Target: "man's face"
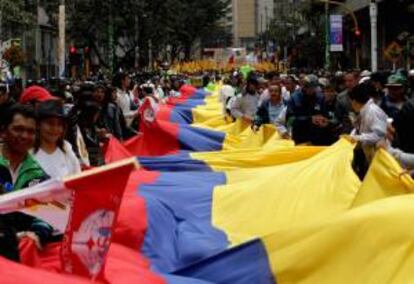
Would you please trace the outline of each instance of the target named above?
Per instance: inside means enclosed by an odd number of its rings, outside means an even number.
[[[252,83],[248,83],[246,87],[246,91],[250,94],[252,95],[256,94],[257,88],[257,86],[256,85]]]
[[[1,105],[7,102],[8,98],[8,94],[5,92],[0,91],[0,105]]]
[[[352,74],[346,74],[344,78],[344,82],[345,86],[348,90],[352,90],[353,88],[357,86],[358,82],[357,78]]]
[[[12,152],[21,154],[25,154],[33,147],[35,139],[36,131],[36,123],[35,119],[31,118],[27,118],[20,114],[16,114],[13,119],[12,123],[6,128],[3,134],[4,142],[8,149]]]
[[[334,101],[336,96],[336,92],[334,88],[325,88],[323,91],[326,103],[327,102],[332,102]]]
[[[395,101],[403,100],[404,98],[404,87],[402,86],[389,86],[388,89],[390,98]]]
[[[293,80],[289,78],[289,79],[286,80],[285,85],[286,89],[290,92],[293,92],[295,88],[295,86]]]
[[[280,88],[277,86],[270,86],[269,89],[269,93],[271,102],[275,104],[279,103],[281,99],[281,95]]]
[[[309,97],[314,97],[316,94],[316,87],[306,86],[308,87],[303,87],[303,91],[306,96]]]

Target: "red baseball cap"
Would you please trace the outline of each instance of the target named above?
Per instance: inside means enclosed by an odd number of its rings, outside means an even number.
[[[59,99],[50,94],[50,92],[44,88],[39,86],[31,86],[23,91],[19,101],[20,103],[25,104],[31,102],[42,102],[50,100],[54,100]]]

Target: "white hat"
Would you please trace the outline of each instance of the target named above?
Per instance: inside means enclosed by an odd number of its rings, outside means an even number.
[[[368,70],[365,70],[361,72],[360,77],[363,77],[361,78],[366,77],[372,76],[371,75],[372,73]]]
[[[323,87],[324,87],[328,86],[330,82],[329,81],[327,78],[321,77],[323,78],[319,78],[318,82],[320,86],[321,85]]]
[[[359,84],[362,84],[370,80],[371,78],[368,76],[364,77],[362,77],[359,82]]]

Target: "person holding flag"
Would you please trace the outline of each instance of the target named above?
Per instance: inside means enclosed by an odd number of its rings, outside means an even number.
[[[36,117],[32,107],[17,104],[10,109],[6,116],[1,130],[1,134],[4,141],[4,145],[0,153],[0,194],[4,194],[10,192],[20,190],[37,184],[48,179],[48,176],[29,152],[34,144],[36,132]],[[43,221],[19,212],[12,212],[12,213],[0,215],[0,254],[12,260],[19,261],[18,240],[26,237],[31,239],[36,243],[39,248],[51,237],[53,231],[52,227]]]
[[[64,140],[64,134],[66,126],[66,119],[62,103],[60,101],[52,100],[41,103],[37,112],[39,128],[39,134],[36,140],[34,151],[34,155],[39,163],[49,176],[57,179],[80,173],[81,169],[80,163],[75,154],[70,143]]]
[[[252,77],[247,80],[247,84],[245,89],[242,94],[238,95],[234,100],[230,108],[232,116],[237,119],[242,119],[249,124],[253,123],[254,116],[256,113],[258,108],[259,96],[257,92],[258,82],[256,78]]]

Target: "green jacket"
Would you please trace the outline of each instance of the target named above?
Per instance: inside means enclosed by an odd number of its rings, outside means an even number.
[[[0,155],[0,183],[6,191],[11,191],[20,190],[27,187],[33,186],[39,183],[48,179],[48,176],[33,157],[32,155],[28,154],[26,158],[23,162],[19,171],[18,177],[15,183],[13,185],[12,178],[9,168],[10,163],[6,158]],[[9,186],[12,185],[12,187]]]
[[[12,177],[9,168],[10,163],[6,158],[0,155],[0,194],[23,189],[32,186],[36,185],[48,179],[48,176],[33,157],[32,155],[28,154],[26,158],[21,165],[16,182],[13,185]],[[53,229],[50,225],[43,221],[34,217],[25,214],[20,212],[13,212],[8,214],[0,214],[0,223],[11,232],[31,231],[36,233],[42,244],[46,243],[52,235]]]

